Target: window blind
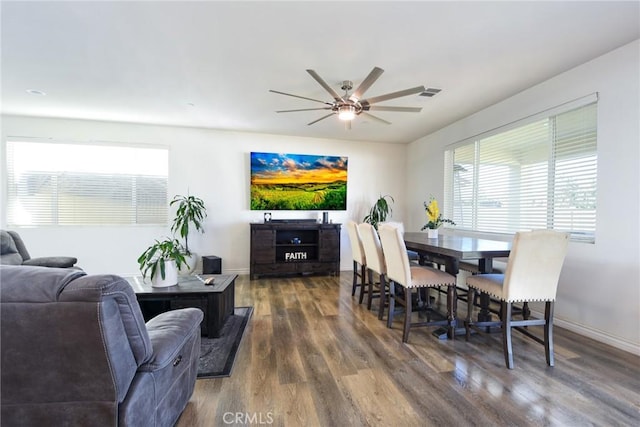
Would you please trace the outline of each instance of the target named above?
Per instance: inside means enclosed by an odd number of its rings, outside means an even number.
[[[458,228],[481,232],[512,233],[522,230],[545,228],[570,232],[574,240],[594,241],[596,222],[597,155],[597,102],[592,103],[555,114],[528,119],[459,144],[446,152],[445,213],[456,222]]]
[[[7,165],[8,199],[7,220],[10,225],[109,225],[155,224],[165,225],[167,221],[168,148],[108,145],[8,140],[7,145]]]

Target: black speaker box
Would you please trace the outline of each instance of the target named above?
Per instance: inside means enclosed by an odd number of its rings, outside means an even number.
[[[221,274],[221,258],[214,256],[203,256],[202,258],[203,274]]]

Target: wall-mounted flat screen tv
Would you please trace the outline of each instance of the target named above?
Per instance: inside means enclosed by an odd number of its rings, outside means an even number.
[[[335,156],[251,152],[250,170],[251,178],[250,199],[251,210],[346,210],[347,196],[347,175],[348,157]]]

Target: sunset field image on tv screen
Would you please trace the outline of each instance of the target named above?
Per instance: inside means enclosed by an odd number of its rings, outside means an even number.
[[[346,210],[347,196],[347,172],[348,158],[339,156],[310,155],[251,152],[250,166],[250,200],[251,210]]]

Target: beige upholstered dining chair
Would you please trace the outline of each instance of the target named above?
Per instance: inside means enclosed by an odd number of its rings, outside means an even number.
[[[371,309],[372,301],[375,296],[380,298],[378,313],[378,318],[382,321],[386,302],[386,282],[385,284],[386,268],[384,255],[378,234],[375,228],[370,223],[360,223],[358,228],[367,262],[368,284],[368,302],[367,300],[368,309]],[[376,283],[372,273],[378,274],[379,279]],[[374,289],[377,285],[379,291],[375,292]]]
[[[431,267],[411,265],[400,229],[396,225],[382,224],[378,229],[383,250],[386,267],[387,279],[389,283],[389,312],[387,326],[391,327],[394,315],[395,303],[398,302],[405,306],[405,314],[403,336],[402,342],[407,342],[411,326],[450,326],[450,319],[411,323],[413,289],[422,288],[433,288],[448,287],[448,314],[450,315],[455,312],[455,294],[456,278],[448,273]],[[400,285],[403,289],[403,296],[396,292],[395,285]]]
[[[359,303],[362,304],[366,285],[366,269],[367,261],[365,255],[364,250],[358,229],[358,225],[354,221],[350,220],[346,222],[346,226],[351,246],[353,262],[353,271],[352,296],[355,294],[357,287],[360,287]],[[360,278],[360,283],[358,283],[358,278]]]
[[[404,236],[405,229],[404,228],[404,224],[401,222],[388,221],[386,222],[382,222],[378,223],[378,227],[381,225],[386,224],[398,227],[400,231],[401,236]],[[414,251],[408,250],[407,249],[407,253],[409,257],[410,262],[414,262],[418,263],[420,258],[418,253]]]
[[[469,301],[473,301],[476,290],[490,295],[501,303],[501,320],[497,322],[472,322],[473,305],[469,303],[466,323],[466,339],[470,339],[470,327],[502,326],[503,348],[506,366],[513,370],[513,359],[511,329],[515,329],[545,346],[546,359],[548,366],[554,366],[553,343],[553,311],[559,277],[567,251],[569,234],[550,230],[535,230],[533,231],[516,233],[513,242],[505,274],[482,274],[471,276],[466,280],[469,290]],[[513,304],[530,302],[545,301],[545,319],[529,319],[526,311],[522,320],[513,320]],[[522,327],[535,326],[544,326],[544,338],[541,339]]]

